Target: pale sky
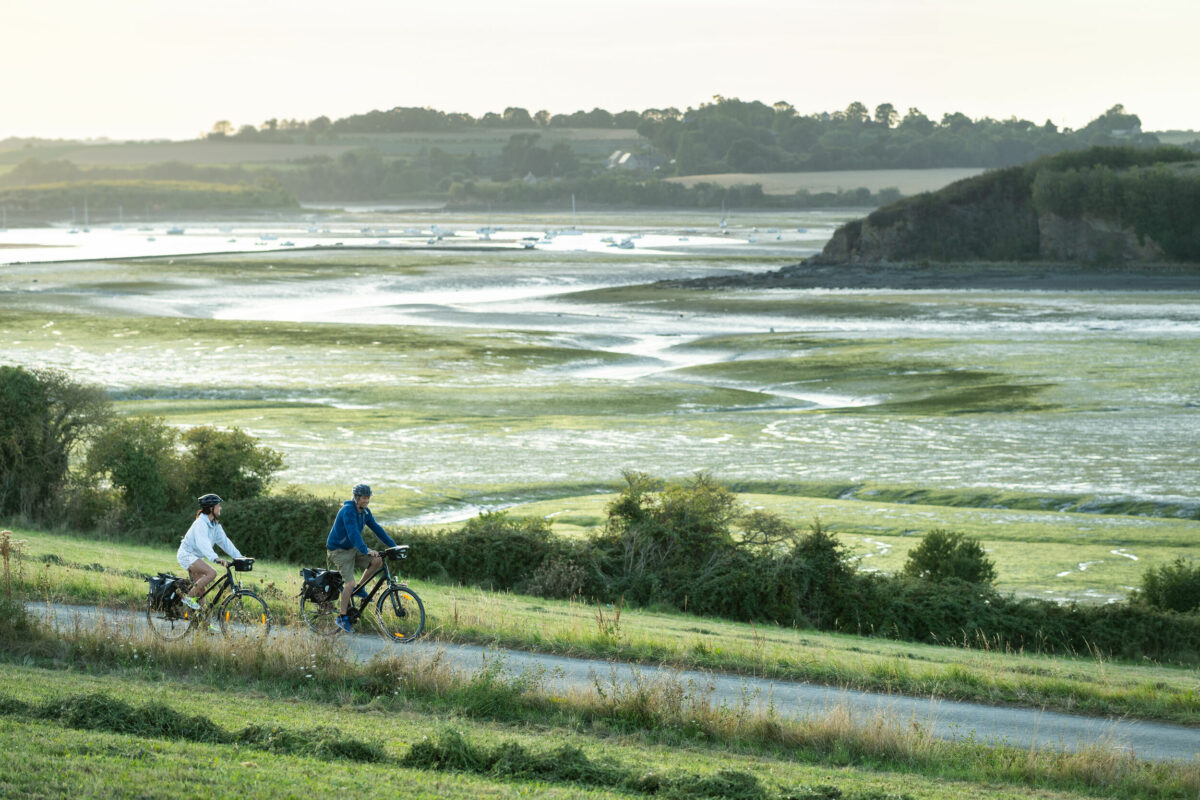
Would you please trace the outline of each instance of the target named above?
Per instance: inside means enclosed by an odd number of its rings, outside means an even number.
[[[790,102],[802,114],[890,102],[902,113],[915,106],[933,119],[957,110],[971,117],[1020,118],[1079,128],[1118,102],[1141,117],[1145,130],[1200,129],[1200,43],[1200,3],[1195,0],[1004,0],[606,0],[443,0],[433,3],[392,0],[0,0],[0,139],[15,136],[188,139],[208,132],[216,120],[257,125],[268,119],[337,117],[400,106],[423,106],[478,115],[512,106],[563,113],[600,107],[612,111],[698,106],[718,94],[748,100]]]

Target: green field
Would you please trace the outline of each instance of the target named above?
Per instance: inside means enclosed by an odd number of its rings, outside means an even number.
[[[760,184],[765,194],[789,195],[803,190],[812,193],[850,191],[864,187],[874,192],[890,188],[897,189],[906,196],[940,189],[953,182],[980,174],[984,170],[976,168],[932,168],[916,169],[845,170],[813,172],[775,173],[723,173],[675,177],[666,180],[692,186],[702,182],[725,186]]]
[[[565,141],[578,154],[588,157],[606,157],[615,150],[636,148],[645,141],[633,130],[540,128],[526,131],[516,129],[465,131],[437,133],[347,134],[319,143],[290,143],[200,139],[188,141],[88,143],[52,142],[0,150],[0,164],[15,164],[30,158],[44,160],[66,160],[81,166],[145,165],[167,162],[213,165],[235,165],[274,164],[318,157],[336,158],[347,151],[369,147],[391,156],[412,156],[431,148],[438,148],[445,152],[465,155],[473,152],[482,157],[498,155],[513,134],[539,134],[539,145],[547,147]]]

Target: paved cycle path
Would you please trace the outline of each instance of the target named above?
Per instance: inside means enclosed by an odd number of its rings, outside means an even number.
[[[1149,760],[1200,761],[1200,729],[1124,719],[1090,717],[1054,712],[888,694],[880,694],[782,680],[745,677],[593,659],[572,658],[515,650],[417,640],[408,644],[394,644],[371,632],[342,635],[338,641],[363,662],[381,653],[430,659],[440,654],[442,662],[468,673],[480,670],[486,662],[499,660],[505,671],[516,675],[531,669],[541,676],[542,685],[551,692],[588,691],[597,686],[625,685],[638,682],[673,681],[710,695],[712,703],[758,711],[772,710],[781,718],[804,719],[844,710],[860,725],[881,716],[905,724],[917,724],[943,740],[967,740],[1025,748],[1043,747],[1072,751],[1098,746]],[[63,629],[103,621],[133,629],[146,623],[141,613],[84,606],[52,606],[30,603],[29,611]]]

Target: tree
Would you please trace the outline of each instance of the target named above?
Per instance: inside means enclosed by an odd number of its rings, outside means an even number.
[[[87,455],[86,468],[91,477],[106,479],[120,494],[127,512],[142,515],[154,515],[165,511],[178,510],[189,504],[185,478],[176,449],[180,434],[161,418],[139,416],[122,419],[107,427],[95,438]]]
[[[183,459],[183,471],[187,478],[189,497],[212,492],[227,498],[248,499],[262,495],[272,482],[275,474],[283,468],[283,459],[278,452],[258,445],[254,438],[237,428],[227,431],[208,426],[191,429],[182,434],[182,441],[188,451]]]
[[[941,122],[941,126],[957,133],[965,129],[971,128],[973,124],[972,120],[961,112],[951,112],[943,115]]]
[[[861,123],[866,122],[869,118],[869,114],[866,106],[862,102],[855,101],[848,106],[844,113],[844,119],[850,122],[857,123]]]
[[[42,516],[52,509],[68,477],[70,457],[79,443],[111,417],[111,403],[104,390],[76,382],[63,372],[43,369],[30,370],[20,367],[0,366],[0,514],[9,515]]]
[[[210,138],[219,138],[232,135],[234,131],[234,126],[229,120],[220,120],[215,122],[209,134]]]
[[[531,128],[535,126],[532,118],[526,109],[518,107],[507,107],[503,113],[504,124],[509,127]]]
[[[875,110],[874,119],[875,123],[883,127],[888,128],[894,127],[900,116],[893,105],[889,103],[884,103],[877,106]]]
[[[792,104],[785,101],[777,101],[772,106],[777,115],[790,118],[797,115],[796,109]]]
[[[902,572],[905,576],[936,582],[948,579],[957,579],[968,583],[990,585],[995,579],[994,563],[987,557],[981,543],[976,539],[967,537],[963,534],[942,529],[935,529],[928,532],[917,547],[910,551]]]
[[[921,136],[926,136],[933,131],[935,124],[924,114],[919,109],[911,106],[899,126],[901,130],[911,131]]]

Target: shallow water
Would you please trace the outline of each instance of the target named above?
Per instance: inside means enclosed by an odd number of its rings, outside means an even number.
[[[775,269],[817,250],[837,219],[819,214],[775,218],[758,230],[745,219],[727,236],[698,214],[611,220],[545,240],[544,228],[512,219],[508,231],[482,234],[477,220],[447,221],[441,230],[490,249],[463,251],[428,245],[429,220],[350,225],[310,234],[322,248],[300,252],[250,230],[171,235],[175,247],[241,245],[239,254],[197,259],[178,249],[171,258],[141,262],[11,263],[0,271],[0,309],[25,317],[4,327],[0,363],[61,367],[110,388],[127,408],[166,413],[174,423],[239,425],[286,454],[286,480],[321,486],[349,485],[363,477],[407,495],[444,497],[489,487],[616,481],[624,468],[677,476],[704,469],[728,479],[865,481],[950,487],[987,487],[1200,501],[1200,295],[1180,293],[823,290],[592,292],[679,278]],[[75,252],[142,257],[168,236],[136,231]],[[335,323],[379,334],[328,345],[311,326]],[[212,320],[202,332],[175,335],[158,323],[138,326],[138,319]],[[66,248],[0,249],[0,260],[59,259]],[[283,341],[245,326],[255,321],[310,325]],[[427,337],[422,345],[392,341],[391,332],[412,328]],[[98,334],[81,320],[122,317]],[[0,243],[28,242],[35,232],[7,231]],[[275,231],[300,247],[309,230]],[[355,231],[363,249],[333,248]],[[631,250],[607,244],[640,234]],[[531,251],[518,244],[525,235],[542,237]],[[806,359],[826,359],[830,366],[808,371]]]

